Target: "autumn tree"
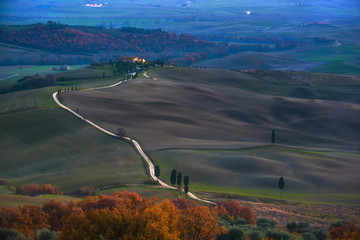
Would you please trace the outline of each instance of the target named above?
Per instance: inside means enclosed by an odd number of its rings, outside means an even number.
[[[278,187],[280,188],[281,192],[281,201],[282,199],[282,192],[285,185],[285,182],[283,177],[280,177],[279,181],[278,182]]]
[[[178,172],[177,177],[177,183],[179,190],[181,188],[182,182],[182,173],[180,172]]]
[[[199,206],[200,205],[196,202],[195,201],[180,197],[174,200],[172,200],[172,202],[178,209],[183,210],[186,208],[195,207]]]
[[[251,208],[245,206],[241,206],[238,201],[221,201],[217,203],[218,206],[224,208],[228,214],[234,218],[242,218],[246,219],[247,223],[253,225],[255,225],[255,216]]]
[[[176,169],[173,169],[171,173],[170,179],[170,183],[173,185],[177,184],[176,183],[177,177],[177,173]]]
[[[218,223],[219,217],[217,212],[213,212],[207,207],[198,206],[191,208],[187,208],[182,211],[182,215],[181,219],[182,225],[181,239],[190,240],[211,240],[215,239],[219,235],[226,232],[226,229],[222,227],[219,227]]]
[[[52,199],[50,201],[43,204],[42,209],[48,216],[47,218],[50,228],[55,231],[61,231],[62,227],[65,222],[66,218],[70,215],[71,211],[65,204],[57,202],[56,200]]]

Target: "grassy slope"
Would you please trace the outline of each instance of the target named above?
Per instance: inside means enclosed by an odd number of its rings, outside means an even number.
[[[74,92],[64,94],[64,101],[71,106],[77,106],[92,119],[110,129],[119,125],[124,126],[129,136],[135,137],[148,149],[159,149],[151,154],[161,166],[163,180],[168,181],[171,169],[175,168],[190,176],[193,190],[213,192],[213,197],[222,192],[235,194],[277,198],[276,184],[279,176],[286,176],[287,190],[293,191],[290,196],[292,200],[312,200],[348,203],[353,203],[359,200],[357,174],[359,167],[357,153],[351,153],[330,151],[324,152],[300,149],[304,145],[309,147],[320,146],[330,149],[335,149],[352,145],[353,152],[357,150],[356,140],[357,136],[351,134],[358,131],[356,122],[359,106],[351,103],[301,99],[275,98],[266,94],[291,96],[300,87],[309,91],[298,91],[298,98],[309,96],[310,91],[314,98],[329,98],[340,99],[352,102],[358,102],[358,97],[355,93],[359,79],[336,75],[290,72],[249,73],[249,74],[226,71],[203,70],[176,68],[171,70],[157,71],[149,71],[148,74],[160,80],[139,79],[130,82],[119,88],[90,92]],[[279,125],[278,143],[295,146],[299,149],[286,147],[271,147],[246,148],[246,146],[264,144],[270,140],[270,134],[264,134],[269,123]],[[163,149],[169,146],[181,147],[184,149]],[[345,116],[344,108],[350,115],[338,119],[337,115]],[[347,191],[347,193],[331,194],[326,192]],[[223,107],[227,110],[234,109],[224,115]],[[285,132],[285,127],[296,132]],[[350,126],[356,127],[352,130],[345,130]],[[250,90],[252,92],[243,91],[238,88]],[[343,123],[344,118],[351,122]],[[346,138],[353,139],[342,143]],[[220,148],[238,148],[231,150]],[[333,135],[326,140],[326,135]],[[334,136],[333,131],[339,131]],[[337,140],[336,144],[329,143]],[[256,189],[251,192],[248,188]],[[252,137],[258,139],[253,142]],[[249,126],[254,123],[254,128]]]
[[[14,207],[14,208],[19,206],[31,204],[29,205],[43,205],[43,204],[51,199],[54,199],[60,202],[66,203],[67,202],[80,200],[77,198],[66,196],[45,195],[38,196],[36,197],[24,196],[20,195],[0,194],[0,207],[4,206],[9,207]]]
[[[79,120],[64,110],[58,108],[52,98],[52,93],[59,88],[55,86],[0,95],[0,161],[2,166],[0,170],[0,176],[9,179],[10,184],[23,185],[29,183],[51,183],[67,193],[83,186],[92,184],[96,186],[110,186],[128,183],[141,183],[147,178],[143,163],[134,150],[127,144],[103,134]],[[95,79],[88,81],[82,80],[78,86],[82,88],[106,85],[117,80],[109,78],[102,80]],[[78,70],[85,76],[82,70]],[[71,74],[77,71],[65,73]]]
[[[359,168],[358,162],[359,154],[339,152],[322,152],[275,146],[262,146],[250,148],[225,150],[221,149],[167,149],[155,151],[151,155],[159,164],[163,173],[162,178],[169,183],[171,169],[175,168],[184,174],[190,176],[190,186],[192,190],[211,193],[212,197],[218,197],[225,193],[256,198],[279,198],[279,192],[277,188],[277,182],[280,176],[284,176],[286,183],[285,199],[295,201],[309,201],[355,203],[360,200],[360,193],[356,190],[360,187],[357,181]]]
[[[105,135],[76,119],[71,115],[63,110],[53,109],[36,109],[0,116],[0,127],[1,163],[2,167],[0,172],[1,176],[8,179],[12,184],[41,183],[51,183],[66,192],[71,191],[86,185],[104,186],[119,183],[143,182],[145,174],[141,160],[137,157],[135,152],[126,144]]]

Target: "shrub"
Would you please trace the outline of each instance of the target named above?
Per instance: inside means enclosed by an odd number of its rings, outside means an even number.
[[[265,237],[276,240],[291,240],[295,239],[295,237],[289,233],[279,230],[275,229],[271,229],[267,231]]]
[[[349,222],[345,220],[339,220],[341,221],[337,221],[331,224],[331,227],[330,225],[329,230],[334,227],[342,227],[342,226],[347,224]]]
[[[294,232],[296,230],[297,226],[296,222],[294,221],[287,223],[286,228],[287,226],[287,228],[290,232]]]
[[[245,234],[243,230],[241,228],[237,227],[231,227],[227,233],[225,234],[220,235],[217,239],[218,240],[245,240]]]
[[[314,234],[310,232],[307,232],[303,233],[303,239],[306,240],[316,240],[316,238]]]
[[[356,240],[360,239],[360,227],[356,226],[353,222],[347,222],[346,224],[339,227],[337,227],[335,226],[330,229],[330,235],[331,239],[338,239],[343,240],[341,239],[352,240]]]
[[[61,195],[64,194],[57,189],[50,184],[45,184],[41,186],[36,184],[29,184],[25,186],[21,192],[25,195],[34,196],[41,194],[48,194],[57,195]]]
[[[236,218],[238,217],[246,219],[248,223],[254,225],[255,223],[255,216],[251,208],[245,206],[241,206],[237,201],[220,201],[222,202],[218,202],[219,207],[223,207],[232,217]]]
[[[256,221],[256,223],[259,228],[266,229],[271,229],[277,224],[276,221],[270,219],[264,218],[258,218]]]
[[[239,226],[248,224],[247,220],[242,218],[236,218],[233,223],[235,225]]]
[[[172,202],[178,209],[182,210],[187,208],[191,208],[199,206],[199,204],[197,202],[183,198],[179,198],[181,197],[178,198],[174,200],[172,200]]]
[[[249,232],[248,237],[251,240],[262,240],[264,238],[263,234],[264,236],[263,232],[257,230],[253,230]]]
[[[39,236],[38,240],[56,240],[60,233],[60,232],[51,231],[47,229],[46,229],[42,231],[41,232]]]
[[[75,195],[84,196],[94,196],[97,190],[94,186],[90,185],[89,186],[85,186],[81,188],[76,191],[75,190]]]
[[[25,239],[17,230],[13,229],[0,228],[0,239],[9,240],[25,240]]]
[[[310,232],[311,232],[311,230],[309,226],[309,223],[305,221],[297,223],[297,232],[301,233]]]
[[[328,237],[328,233],[326,229],[322,228],[321,228],[319,229],[318,229],[313,232],[317,240],[326,240]]]
[[[8,180],[3,178],[0,178],[0,185],[8,185]]]

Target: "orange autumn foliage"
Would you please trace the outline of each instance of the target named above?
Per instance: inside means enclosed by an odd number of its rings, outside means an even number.
[[[0,211],[0,227],[15,228],[24,235],[36,239],[38,231],[46,227],[52,230],[61,232],[58,240],[97,239],[151,240],[210,240],[227,231],[224,227],[220,227],[218,223],[220,216],[225,214],[243,217],[244,213],[251,215],[235,203],[227,203],[217,207],[205,207],[184,199],[175,200],[171,202],[167,199],[160,203],[155,199],[142,198],[137,193],[117,192],[110,196],[102,195],[94,197],[88,197],[75,203],[62,204],[52,199],[41,207],[33,206],[25,206],[15,209],[3,207]]]
[[[224,208],[228,214],[234,218],[241,218],[246,219],[248,224],[255,225],[256,222],[254,213],[250,207],[242,206],[236,201],[220,201],[219,203],[218,201],[218,206]]]
[[[355,223],[351,222],[348,223],[343,225],[339,227],[332,227],[329,232],[330,236],[332,240],[359,240],[360,238],[360,227],[356,226]]]
[[[48,202],[44,203],[42,209],[48,216],[47,220],[49,225],[52,230],[56,231],[60,231],[66,218],[70,215],[71,211],[69,207],[62,203],[60,203],[53,199],[52,199]]]
[[[37,206],[29,205],[25,205],[16,209],[14,208],[7,208],[3,207],[0,211],[0,227],[7,228],[11,228],[15,229],[27,237],[32,237],[30,238],[36,239],[38,230],[44,229],[44,228],[48,227],[47,218],[47,214],[42,211],[41,207]]]
[[[178,198],[174,200],[172,200],[172,202],[178,209],[183,210],[187,208],[190,208],[199,206],[200,205],[196,202],[188,199],[182,198],[178,197],[180,198]]]
[[[215,239],[217,235],[224,234],[227,230],[223,227],[218,227],[219,215],[217,209],[214,211],[207,207],[197,206],[190,208],[185,208],[182,212],[181,223],[182,221],[182,230],[181,239],[192,240],[208,240]]]
[[[42,186],[35,184],[27,184],[22,191],[22,194],[31,196],[35,196],[41,194],[48,194],[57,195],[61,195],[64,194],[57,189],[50,184],[43,184]]]

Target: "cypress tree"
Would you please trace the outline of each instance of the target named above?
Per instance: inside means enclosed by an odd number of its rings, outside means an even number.
[[[282,191],[285,185],[285,182],[283,177],[280,177],[279,181],[278,182],[278,187],[280,188],[281,192],[281,201],[282,199]]]
[[[158,165],[156,165],[154,171],[155,169],[155,175],[158,179],[160,175],[160,169]]]
[[[189,176],[184,176],[184,186],[188,186],[189,184]]]
[[[184,188],[185,193],[187,194],[189,191],[188,185],[187,184]]]
[[[181,188],[182,180],[182,174],[180,171],[177,176],[177,184],[179,188]]]
[[[176,181],[177,172],[174,168],[171,173],[170,180],[171,184],[174,185],[175,185]]]
[[[271,139],[272,144],[276,143],[275,142],[275,130],[272,130],[272,134]]]

